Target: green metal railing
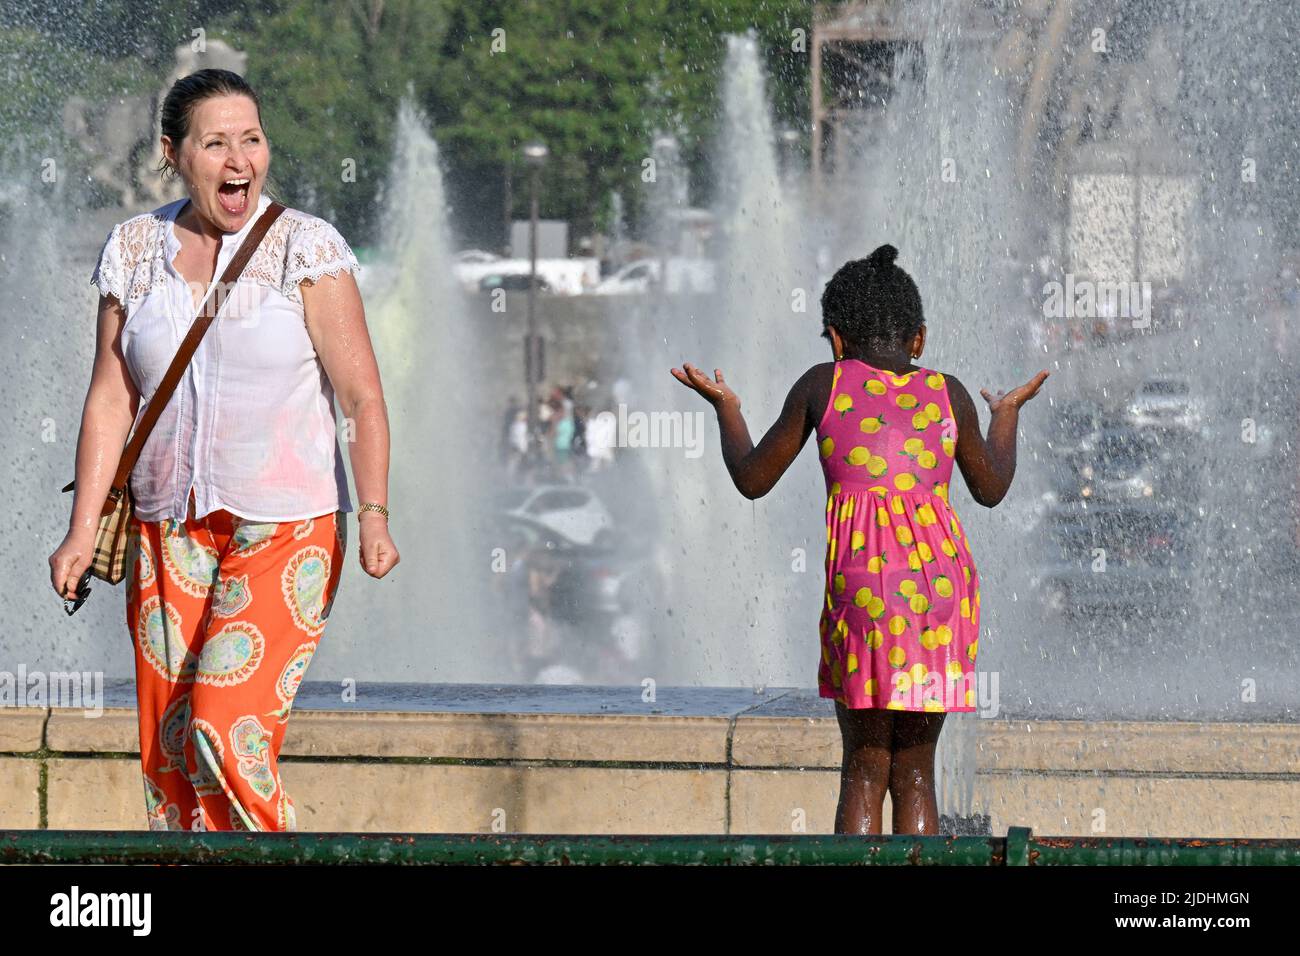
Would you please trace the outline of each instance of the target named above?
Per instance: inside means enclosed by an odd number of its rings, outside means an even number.
[[[80,863],[85,864],[384,864],[413,865],[464,864],[655,865],[960,865],[964,866],[1121,865],[1300,865],[1300,840],[1055,837],[1034,837],[1028,828],[1011,827],[1006,836],[686,835],[581,835],[292,833],[0,830],[0,864]]]

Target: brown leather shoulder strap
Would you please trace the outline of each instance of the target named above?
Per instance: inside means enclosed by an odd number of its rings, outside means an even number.
[[[193,322],[125,448],[102,513],[109,514],[125,490],[127,480],[142,450],[143,445],[167,403],[204,335],[220,310],[242,272],[271,226],[286,208],[274,200],[256,221],[218,281],[210,287],[199,314]]]

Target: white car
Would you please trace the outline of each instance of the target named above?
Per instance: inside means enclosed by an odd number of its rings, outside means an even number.
[[[595,295],[643,294],[649,292],[658,283],[662,265],[658,258],[644,258],[626,264],[610,276],[600,281],[592,291]],[[668,292],[713,292],[715,280],[714,264],[709,260],[672,257],[667,260]]]
[[[1136,427],[1179,428],[1198,433],[1205,418],[1204,401],[1193,393],[1191,380],[1187,375],[1152,376],[1141,383],[1126,410],[1129,422]]]
[[[566,258],[538,258],[537,272],[544,280],[549,290],[559,295],[579,295],[591,290],[596,285],[599,269],[598,260],[590,257],[570,257]],[[453,265],[454,276],[466,292],[480,291],[480,284],[485,277],[527,276],[531,269],[530,260],[526,258],[498,259],[459,261]]]
[[[557,484],[514,489],[508,493],[503,507],[506,513],[530,519],[547,527],[572,542],[583,545],[592,545],[612,534],[613,520],[605,506],[592,491],[579,485]]]

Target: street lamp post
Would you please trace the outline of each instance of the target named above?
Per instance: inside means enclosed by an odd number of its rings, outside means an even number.
[[[542,354],[541,343],[536,330],[535,302],[537,273],[537,240],[539,213],[539,173],[548,156],[548,147],[540,141],[532,141],[523,147],[522,152],[530,172],[530,262],[529,283],[527,291],[527,322],[525,344],[525,363],[528,443],[527,457],[534,460],[538,451],[537,418],[537,386],[542,374],[541,362]]]
[[[669,257],[675,246],[674,218],[679,212],[676,191],[678,186],[677,173],[679,142],[670,132],[656,136],[652,149],[657,156],[656,175],[663,180],[659,188],[659,206],[662,218],[659,225],[663,233],[657,237],[660,244],[659,267],[659,296],[661,306],[666,299],[668,292]]]

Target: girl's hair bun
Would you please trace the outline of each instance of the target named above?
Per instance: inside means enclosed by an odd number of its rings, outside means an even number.
[[[889,244],[883,244],[877,248],[868,256],[866,261],[874,266],[889,266],[893,264],[899,251],[893,246]]]

